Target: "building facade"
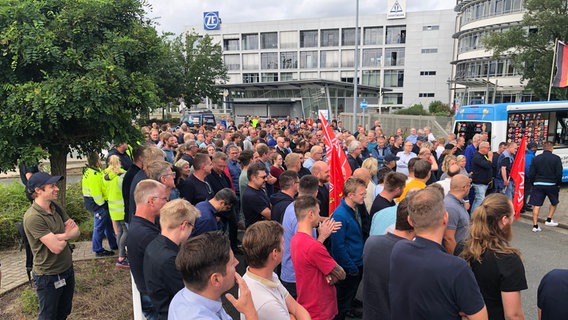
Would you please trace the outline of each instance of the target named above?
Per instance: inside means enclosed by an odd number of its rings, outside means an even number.
[[[532,94],[524,90],[524,85],[518,72],[511,60],[507,55],[496,58],[492,57],[492,53],[485,48],[481,38],[491,32],[504,32],[513,26],[517,26],[521,22],[525,11],[523,7],[523,0],[458,0],[455,9],[457,13],[456,26],[456,32],[453,36],[455,40],[454,75],[452,81],[456,104],[461,105],[480,103],[520,102],[532,100]]]
[[[203,30],[203,26],[193,28],[200,33],[208,34],[222,46],[224,62],[228,70],[229,82],[224,94],[231,103],[244,99],[255,100],[274,96],[282,98],[286,92],[270,93],[265,90],[278,90],[279,82],[321,80],[352,83],[356,77],[359,84],[368,88],[374,87],[377,94],[366,96],[370,110],[381,104],[384,112],[420,103],[426,107],[432,100],[451,101],[449,81],[451,77],[454,40],[456,14],[452,9],[439,11],[409,12],[401,19],[387,19],[387,14],[362,15],[359,20],[359,31],[356,35],[355,17],[302,19],[237,23],[223,23],[218,30]],[[331,100],[331,112],[352,112],[352,91],[347,90],[342,93],[321,94],[321,99]],[[254,94],[239,92],[237,84],[258,84],[258,88],[264,88]],[[355,42],[359,42],[358,59],[355,60]],[[381,102],[378,93],[380,88],[385,88]],[[358,75],[354,72],[356,60],[358,60]],[[322,103],[316,102],[317,107],[322,108]]]

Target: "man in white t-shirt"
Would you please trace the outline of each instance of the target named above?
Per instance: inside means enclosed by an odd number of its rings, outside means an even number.
[[[251,293],[256,311],[259,319],[266,319],[277,320],[284,319],[288,320],[292,316],[297,319],[310,319],[309,313],[291,296],[273,271],[281,262],[284,251],[283,228],[277,221],[259,221],[248,227],[242,240],[242,244],[248,266],[247,271],[243,277]]]

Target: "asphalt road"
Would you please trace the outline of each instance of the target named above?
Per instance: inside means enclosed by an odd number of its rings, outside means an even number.
[[[537,291],[539,283],[543,276],[551,270],[557,268],[564,269],[568,269],[568,230],[557,228],[542,226],[543,231],[538,233],[532,233],[532,223],[524,219],[519,219],[513,226],[513,238],[512,245],[521,250],[528,285],[528,289],[522,292],[522,300],[525,319],[538,319],[537,306]]]

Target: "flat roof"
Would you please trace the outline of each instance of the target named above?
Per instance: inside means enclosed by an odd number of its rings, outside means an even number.
[[[294,80],[288,81],[266,82],[249,83],[229,84],[217,84],[216,87],[222,89],[243,90],[252,89],[256,90],[291,89],[314,88],[319,88],[323,87],[345,89],[349,89],[353,90],[353,83],[320,79],[314,79],[312,80]],[[358,93],[373,94],[378,95],[379,89],[383,92],[389,92],[393,89],[388,89],[358,84]]]

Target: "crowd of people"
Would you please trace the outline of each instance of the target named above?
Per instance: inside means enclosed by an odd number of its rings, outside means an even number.
[[[260,120],[257,116],[238,124],[222,117],[214,128],[161,125],[141,127],[146,140],[135,146],[117,142],[109,152],[104,167],[97,153],[90,154],[82,183],[85,205],[95,219],[91,250],[98,256],[117,256],[116,267],[129,268],[141,298],[142,311],[146,319],[184,319],[203,318],[230,319],[219,298],[237,284],[239,296],[225,295],[244,319],[462,319],[524,319],[520,291],[528,289],[520,251],[509,244],[512,236],[514,183],[510,176],[518,145],[514,142],[500,144],[498,152],[491,152],[487,133],[478,133],[469,141],[457,136],[435,137],[429,128],[401,130],[388,137],[377,120],[369,131],[360,126],[351,134],[338,120],[329,122],[345,154],[353,175],[346,178],[339,203],[330,203],[329,187],[330,173],[321,123],[317,120],[292,118]],[[27,236],[35,252],[34,278],[48,277],[40,292],[40,318],[65,318],[71,311],[74,281],[67,241],[79,237],[76,225],[55,203],[58,178],[40,172],[30,176],[27,186],[34,202],[24,218]],[[538,225],[539,210],[547,196],[551,203],[545,226],[558,226],[553,217],[557,203],[562,166],[550,142],[545,142],[543,155],[534,156],[536,145],[529,143],[527,150],[527,210],[533,210],[535,233],[542,230]],[[568,318],[564,304],[551,304],[540,298],[567,292],[566,270],[554,270],[544,278],[539,289],[539,311],[543,319]],[[239,275],[235,268],[242,254],[247,267],[244,275]],[[103,247],[103,238],[108,239],[109,251]],[[53,294],[63,288],[70,292]]]

